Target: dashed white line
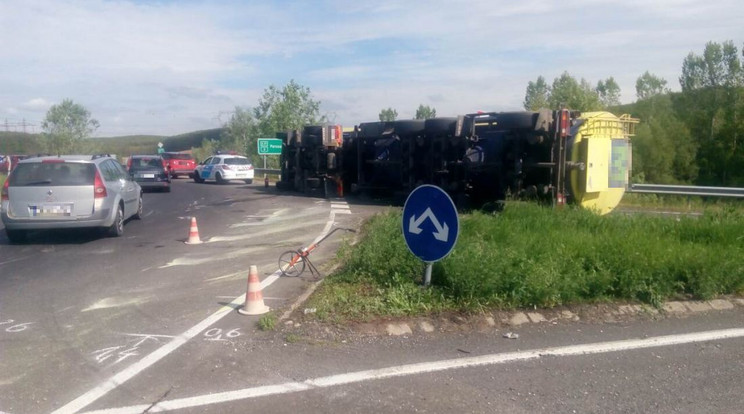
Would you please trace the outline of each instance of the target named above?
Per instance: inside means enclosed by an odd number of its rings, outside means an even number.
[[[143,371],[174,351],[207,328],[215,323],[239,306],[244,303],[245,294],[236,297],[230,304],[224,306],[207,318],[173,339],[144,358],[111,377],[106,381],[62,407],[54,411],[53,414],[76,413]],[[280,278],[280,272],[278,271],[261,281],[262,290]]]
[[[210,316],[180,335],[176,336],[172,340],[134,364],[128,367],[74,400],[56,410],[51,414],[72,414],[78,412],[159,361],[171,353],[219,320],[244,303],[246,295],[242,294],[231,301],[228,305],[224,306]],[[334,210],[330,210],[329,219],[320,235],[316,238],[315,243],[327,234],[333,226],[335,218]],[[282,271],[278,270],[261,282],[261,289],[265,289],[280,278]]]
[[[310,379],[302,382],[290,382],[281,384],[262,386],[160,402],[153,406],[147,405],[140,405],[92,411],[86,414],[133,414],[142,413],[145,409],[149,412],[161,412],[273,395],[292,393],[314,389],[345,385],[367,381],[437,372],[446,370],[499,364],[536,359],[544,357],[577,356],[651,348],[744,337],[744,329],[729,329],[724,330],[636,339],[568,346],[479,356],[404,365],[372,370],[360,371]]]

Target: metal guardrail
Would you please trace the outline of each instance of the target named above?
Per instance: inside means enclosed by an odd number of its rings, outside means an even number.
[[[280,175],[282,170],[278,169],[272,169],[254,168],[254,174],[256,175],[269,174],[276,175]]]
[[[744,198],[744,188],[726,187],[685,186],[681,185],[635,184],[634,184],[627,191],[631,193],[668,194],[666,195],[701,196],[730,197]]]

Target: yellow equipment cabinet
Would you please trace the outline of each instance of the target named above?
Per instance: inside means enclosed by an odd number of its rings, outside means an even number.
[[[608,112],[591,112],[582,114],[576,130],[568,147],[568,158],[575,167],[569,170],[568,188],[575,203],[584,208],[590,209],[602,214],[606,214],[613,210],[621,201],[629,182],[632,149],[630,138],[638,121],[627,116],[618,117]]]

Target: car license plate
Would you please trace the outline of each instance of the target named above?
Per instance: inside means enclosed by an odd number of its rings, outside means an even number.
[[[68,216],[72,216],[73,204],[44,204],[42,205],[33,205],[29,206],[31,216],[36,217],[47,217]]]
[[[142,178],[155,178],[155,175],[153,174],[142,174]]]

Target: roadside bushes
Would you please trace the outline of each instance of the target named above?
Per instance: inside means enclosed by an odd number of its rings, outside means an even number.
[[[663,217],[640,214],[599,216],[584,210],[568,208],[555,210],[531,204],[512,203],[503,213],[496,215],[476,213],[461,216],[461,230],[457,244],[450,255],[434,265],[431,289],[420,288],[424,265],[407,250],[401,232],[401,213],[393,211],[373,217],[363,228],[361,240],[356,246],[347,246],[340,251],[342,270],[331,277],[312,299],[321,317],[365,318],[388,315],[412,315],[442,310],[473,311],[492,308],[503,309],[528,306],[549,307],[566,304],[627,300],[644,302],[659,306],[663,300],[680,297],[706,299],[723,294],[744,293],[744,215],[741,210],[731,209],[706,213],[700,217]]]

